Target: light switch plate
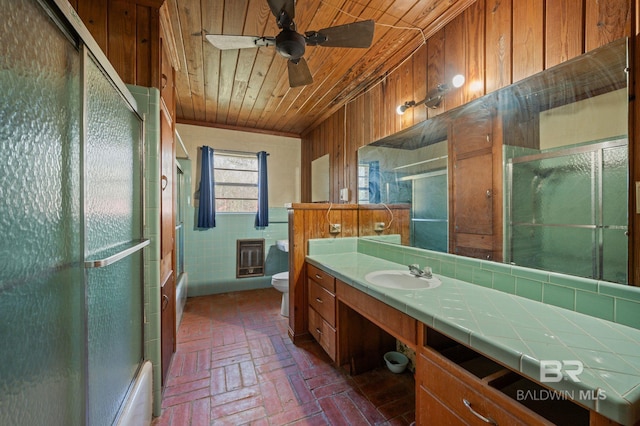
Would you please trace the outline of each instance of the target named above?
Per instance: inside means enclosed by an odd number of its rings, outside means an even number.
[[[340,201],[349,201],[349,189],[347,188],[344,188],[340,189]]]

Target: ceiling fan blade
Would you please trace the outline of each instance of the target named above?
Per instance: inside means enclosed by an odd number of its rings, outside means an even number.
[[[313,79],[306,62],[304,58],[300,58],[296,63],[290,60],[288,62],[288,72],[290,87],[298,87],[310,84],[313,82]]]
[[[219,49],[223,50],[247,48],[254,48],[264,46],[270,46],[275,45],[275,38],[268,37],[246,36],[227,35],[207,34],[204,36],[212,45]]]
[[[270,8],[273,14],[276,18],[280,18],[280,13],[284,10],[288,16],[290,20],[293,20],[295,16],[294,0],[267,0]]]
[[[322,46],[331,47],[364,48],[370,47],[373,39],[375,24],[373,20],[366,20],[323,29],[317,32],[320,37],[317,44]],[[322,38],[327,38],[323,42]]]

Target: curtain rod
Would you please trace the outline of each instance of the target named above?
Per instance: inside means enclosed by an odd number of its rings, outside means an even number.
[[[214,153],[217,152],[234,155],[257,155],[258,153],[259,152],[243,151],[232,150],[220,149],[212,148],[214,151]],[[202,146],[198,148],[202,149]],[[268,152],[267,155],[271,155]]]

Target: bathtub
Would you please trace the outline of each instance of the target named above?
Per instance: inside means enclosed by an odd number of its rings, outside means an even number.
[[[127,399],[119,417],[115,424],[118,426],[147,426],[151,424],[152,416],[153,395],[152,378],[152,364],[149,360],[145,360],[139,369],[133,385],[127,397]]]
[[[183,273],[178,277],[178,282],[176,286],[176,324],[176,336],[178,333],[178,328],[180,324],[184,310],[185,305],[187,297],[187,289],[188,277],[187,273]]]

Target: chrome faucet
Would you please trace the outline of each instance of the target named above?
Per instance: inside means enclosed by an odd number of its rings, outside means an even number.
[[[411,274],[417,277],[423,277],[428,279],[432,278],[432,268],[427,266],[423,269],[422,270],[418,264],[410,264],[408,266],[410,274]]]

